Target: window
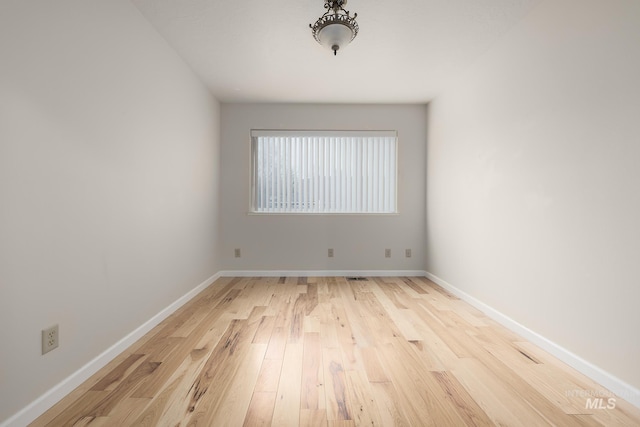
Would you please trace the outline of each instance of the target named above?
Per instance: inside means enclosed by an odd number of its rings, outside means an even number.
[[[393,131],[274,131],[252,130],[252,213],[359,213],[376,214],[397,212],[396,201],[396,169],[397,133]]]

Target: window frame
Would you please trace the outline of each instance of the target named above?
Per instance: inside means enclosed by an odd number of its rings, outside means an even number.
[[[250,191],[249,210],[248,214],[253,215],[357,215],[370,216],[383,215],[399,215],[398,203],[399,191],[398,169],[399,157],[399,143],[398,132],[394,130],[307,130],[282,129],[278,130],[270,129],[250,129]],[[259,137],[295,137],[306,138],[311,137],[334,138],[342,137],[349,138],[358,137],[362,138],[371,137],[393,137],[393,159],[392,163],[393,185],[392,210],[386,211],[358,211],[342,210],[334,211],[322,210],[306,211],[302,210],[270,211],[258,210],[257,205],[258,165],[257,156],[257,145]]]

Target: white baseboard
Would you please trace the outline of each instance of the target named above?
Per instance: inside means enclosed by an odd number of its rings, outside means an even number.
[[[560,360],[598,383],[619,397],[640,409],[640,390],[632,386],[548,339],[524,326],[507,316],[433,274],[426,272],[426,277],[450,292],[478,309],[496,321],[554,356]]]
[[[423,270],[230,270],[218,272],[221,277],[340,277],[345,276],[368,277],[392,277],[396,276],[401,277],[424,277],[427,273]]]
[[[219,272],[203,282],[171,304],[95,358],[21,410],[0,424],[0,427],[22,427],[28,425],[89,378],[152,329],[220,277]]]

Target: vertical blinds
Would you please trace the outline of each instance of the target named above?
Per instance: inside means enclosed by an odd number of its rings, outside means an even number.
[[[312,132],[252,131],[252,164],[253,174],[252,203],[254,213],[396,213],[396,165],[397,137],[395,131],[366,132]]]

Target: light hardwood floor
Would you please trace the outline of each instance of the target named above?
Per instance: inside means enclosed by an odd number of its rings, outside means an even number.
[[[34,422],[32,426],[139,426],[263,426],[353,426],[357,425],[412,426],[506,425],[511,426],[600,426],[640,426],[640,410],[618,398],[611,402],[603,388],[514,334],[425,278],[391,278],[348,280],[344,278],[221,278]]]

